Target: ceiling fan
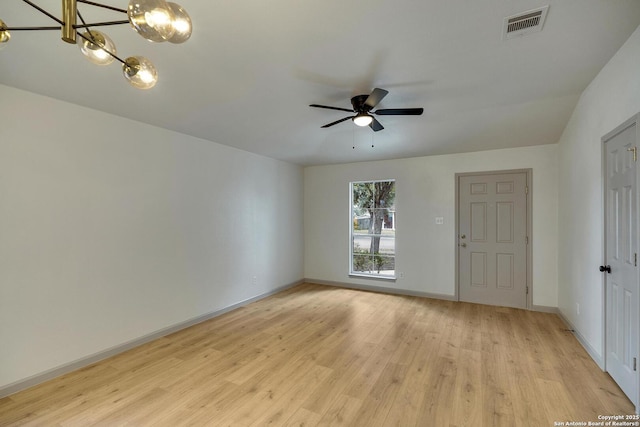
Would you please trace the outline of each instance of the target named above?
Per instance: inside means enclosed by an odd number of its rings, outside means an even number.
[[[357,95],[351,98],[353,109],[349,109],[315,104],[310,104],[310,107],[322,108],[334,110],[352,112],[357,114],[353,116],[349,116],[322,126],[322,128],[327,128],[347,120],[352,119],[355,124],[359,126],[368,126],[376,132],[385,128],[371,115],[421,115],[423,112],[423,108],[384,109],[372,110],[388,93],[388,91],[376,87],[369,95]]]

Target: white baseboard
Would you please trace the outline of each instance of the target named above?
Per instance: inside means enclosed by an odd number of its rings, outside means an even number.
[[[454,295],[450,295],[409,290],[332,281],[318,279],[306,278],[277,288],[273,290],[236,303],[226,307],[173,325],[121,344],[29,377],[7,385],[0,387],[0,398],[5,397],[57,377],[84,367],[170,334],[216,317],[240,307],[301,284],[306,282],[323,285],[368,291],[429,298],[452,301],[458,301]],[[600,357],[580,334],[575,332],[577,339],[602,369],[603,365]],[[537,306],[534,305],[531,310],[558,314],[570,329],[575,329],[556,307]]]
[[[324,280],[318,279],[306,278],[305,281],[309,283],[338,287],[375,292],[394,294],[400,295],[413,296],[453,301],[457,301],[454,295],[450,295],[424,292],[378,286],[374,286]]]
[[[387,293],[401,295],[414,296],[451,301],[459,301],[454,295],[450,295],[433,293],[401,289],[378,286],[373,286],[334,281],[330,281],[319,279],[305,278],[306,283],[312,283],[337,287],[342,287],[352,289],[363,290],[375,292]],[[544,306],[540,305],[533,305],[531,308],[532,311],[542,312],[556,314],[561,314],[557,307]]]
[[[560,311],[557,307],[545,306],[537,305],[533,304],[531,308],[532,311],[540,312],[549,313],[560,315]]]
[[[247,299],[223,308],[173,325],[93,354],[9,384],[4,386],[0,387],[0,398],[5,397],[49,380],[92,364],[162,337],[221,315],[240,307],[298,285],[304,283],[304,280],[297,281],[277,288],[273,290]]]
[[[564,315],[561,310],[558,310],[558,314],[559,316],[572,332],[576,338],[583,347],[600,368],[603,372],[605,368],[604,361],[602,357],[589,343],[585,338],[576,328]]]

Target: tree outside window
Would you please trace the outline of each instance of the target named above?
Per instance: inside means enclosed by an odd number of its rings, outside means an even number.
[[[395,229],[396,225],[395,196],[395,181],[391,180],[381,181],[351,182],[351,263],[351,274],[395,278]]]

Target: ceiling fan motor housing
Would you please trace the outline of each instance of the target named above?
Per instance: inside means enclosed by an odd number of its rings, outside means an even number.
[[[351,98],[351,102],[355,113],[367,113],[373,108],[370,106],[365,104],[366,100],[370,96],[366,94],[364,95],[357,95]]]

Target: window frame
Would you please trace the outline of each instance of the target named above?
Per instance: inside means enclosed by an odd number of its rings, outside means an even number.
[[[397,198],[397,192],[396,179],[378,179],[376,180],[367,180],[353,181],[349,182],[349,277],[394,281],[397,279],[395,266],[391,275],[382,273],[354,271],[354,264],[353,266],[354,255],[353,251],[354,247],[354,208],[353,191],[355,183],[356,184],[386,182],[394,182],[394,189]],[[394,197],[393,208],[393,218],[392,222],[393,226],[394,251],[393,256],[395,265],[396,259],[396,231],[397,211],[395,207],[396,201]],[[366,236],[374,237],[378,236],[382,238],[383,234],[368,234]],[[381,233],[385,229],[384,224]]]

